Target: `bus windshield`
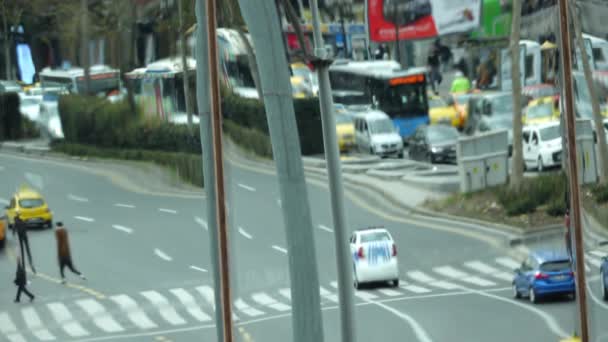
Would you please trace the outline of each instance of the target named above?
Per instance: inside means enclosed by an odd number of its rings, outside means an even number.
[[[424,84],[405,84],[403,85],[393,86],[389,87],[383,91],[377,91],[375,95],[378,100],[378,107],[392,117],[394,116],[399,117],[418,116],[427,112],[428,107]]]

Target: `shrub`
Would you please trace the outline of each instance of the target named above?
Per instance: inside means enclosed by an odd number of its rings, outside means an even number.
[[[560,217],[565,215],[566,211],[566,206],[565,202],[563,198],[554,198],[549,204],[547,208],[547,214],[554,217]]]
[[[17,93],[4,93],[0,95],[0,140],[16,140],[22,138],[23,129],[22,116],[20,112],[20,100]]]
[[[36,123],[28,118],[29,117],[22,117],[22,137],[25,138],[36,138],[40,137],[40,131]]]
[[[594,198],[597,203],[603,203],[608,202],[608,185],[597,185],[593,187],[592,187],[591,191],[594,197]]]
[[[264,133],[255,129],[242,127],[229,120],[224,120],[224,130],[235,142],[247,150],[252,152],[259,156],[270,158],[272,158],[272,147],[270,137]]]
[[[512,189],[508,186],[504,186],[498,189],[497,193],[498,199],[508,215],[513,216],[525,214],[534,212],[540,206],[549,203],[548,212],[551,215],[550,211],[556,214],[561,210],[559,202],[561,202],[565,212],[565,205],[564,201],[565,197],[566,181],[566,176],[562,173],[559,174],[545,175],[534,178],[524,179],[523,183],[519,189]]]

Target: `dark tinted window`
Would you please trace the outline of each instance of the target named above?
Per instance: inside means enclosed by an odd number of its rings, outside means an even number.
[[[44,201],[41,199],[23,199],[19,201],[19,206],[22,208],[36,208],[41,206],[44,205]]]

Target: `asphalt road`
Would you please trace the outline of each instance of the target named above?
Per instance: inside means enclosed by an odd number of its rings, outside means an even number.
[[[0,341],[214,341],[211,269],[203,197],[134,193],[92,170],[65,163],[0,154],[0,202],[5,202],[19,185],[25,182],[39,189],[46,197],[57,218],[68,226],[75,265],[89,278],[85,282],[70,274],[68,285],[59,285],[54,236],[51,230],[31,231],[30,237],[37,276],[30,275],[30,288],[37,296],[34,303],[13,304],[15,240],[11,238],[0,256]],[[511,269],[520,261],[495,241],[498,235],[459,224],[411,216],[379,198],[365,195],[365,189],[347,192],[346,210],[349,230],[378,224],[390,229],[398,245],[402,284],[399,289],[375,286],[356,292],[356,331],[360,341],[555,341],[574,330],[574,301],[554,299],[535,306],[512,298],[510,287]],[[227,174],[233,296],[236,319],[235,337],[239,341],[292,341],[288,265],[284,226],[276,178],[269,170],[228,163]],[[338,341],[340,337],[333,233],[328,191],[321,181],[311,179],[307,196],[312,210],[326,341]],[[601,324],[608,315],[608,306],[599,300],[598,280],[595,276],[589,284],[597,300],[589,299],[595,341],[608,341]],[[590,276],[596,275],[599,257],[589,250]]]

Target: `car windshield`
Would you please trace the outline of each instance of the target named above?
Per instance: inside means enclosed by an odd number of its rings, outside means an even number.
[[[556,261],[546,262],[542,264],[541,263],[540,269],[541,271],[548,272],[556,272],[569,270],[571,268],[571,264],[569,260],[558,260],[560,261]]]
[[[384,134],[391,133],[395,132],[395,128],[391,120],[386,119],[382,119],[380,120],[373,120],[369,121],[369,124],[371,133],[376,134]]]
[[[537,105],[528,107],[527,111],[526,112],[526,116],[529,118],[538,118],[551,117],[553,114],[553,107],[551,104],[547,103]]]
[[[353,122],[353,118],[350,116],[346,114],[337,114],[339,115],[335,115],[337,125],[338,124],[352,124]]]
[[[541,139],[544,141],[548,141],[556,139],[560,137],[561,136],[560,132],[560,128],[558,124],[554,126],[546,127],[541,129],[540,132]]]
[[[389,235],[385,232],[368,232],[370,233],[365,233],[361,234],[361,243],[375,242],[384,241],[391,241],[391,239]]]
[[[429,100],[429,107],[432,108],[446,107],[447,106],[446,102],[442,99],[438,98],[434,98]]]
[[[22,199],[20,200],[19,201],[19,206],[22,208],[35,208],[40,207],[44,205],[44,201],[41,199]]]
[[[492,106],[492,110],[493,114],[512,115],[513,108],[512,97],[509,93],[504,95],[496,96],[491,99]]]
[[[439,143],[443,142],[454,141],[458,139],[458,131],[452,127],[440,125],[430,126],[427,130],[427,134],[428,138],[431,143]]]

